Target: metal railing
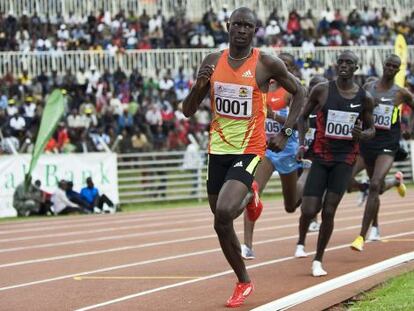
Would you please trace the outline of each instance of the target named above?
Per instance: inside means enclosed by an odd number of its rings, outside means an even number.
[[[42,72],[49,73],[54,69],[60,74],[64,74],[70,69],[74,74],[81,69],[89,69],[93,64],[102,74],[106,69],[112,72],[119,67],[128,74],[136,68],[145,76],[156,76],[165,69],[177,70],[181,65],[187,73],[191,73],[193,69],[198,67],[205,56],[214,50],[208,49],[159,49],[155,50],[128,50],[123,53],[114,54],[109,52],[95,51],[35,52],[0,52],[0,76],[9,72],[18,75],[25,69],[33,76],[38,75]],[[381,73],[381,65],[385,57],[395,51],[393,46],[359,46],[357,47],[319,47],[310,55],[315,59],[327,65],[333,64],[339,52],[347,49],[355,52],[359,58],[363,74],[372,62],[377,66],[377,70]],[[270,48],[263,48],[264,51],[275,54],[283,51],[291,53],[296,57],[304,57],[308,55],[303,52],[302,48],[295,48],[287,47],[282,49]],[[408,46],[408,59],[414,59],[414,46]]]
[[[159,8],[165,17],[175,16],[178,10],[184,12],[187,17],[192,20],[200,20],[205,12],[211,8],[217,13],[226,4],[230,11],[238,7],[244,6],[252,8],[261,19],[265,20],[273,9],[277,8],[279,15],[286,17],[291,10],[295,9],[299,12],[304,13],[309,9],[313,10],[315,16],[319,18],[319,13],[328,7],[332,10],[337,9],[341,9],[345,14],[354,7],[362,9],[365,4],[369,3],[370,8],[377,8],[386,7],[391,14],[403,16],[410,14],[413,7],[413,0],[372,0],[368,1],[352,0],[241,0],[0,0],[0,11],[7,13],[11,11],[18,16],[25,14],[32,15],[36,11],[38,15],[43,16],[47,13],[51,16],[56,16],[59,12],[65,17],[71,12],[80,17],[84,17],[88,15],[92,12],[96,13],[101,10],[110,12],[113,16],[121,10],[123,10],[127,13],[131,11],[136,15],[140,15],[145,9],[149,16],[155,14]]]
[[[200,200],[207,198],[206,188],[207,158],[205,152],[200,152],[199,155],[201,165],[188,169],[184,164],[184,156],[185,152],[154,152],[150,153],[118,154],[118,172],[119,194],[121,204],[136,204],[148,202],[156,202],[197,199]],[[389,174],[393,174],[398,170],[402,171],[406,180],[413,180],[413,172],[410,157],[404,162],[395,162]],[[264,193],[267,194],[282,194],[280,180],[277,174],[274,174],[267,185]]]

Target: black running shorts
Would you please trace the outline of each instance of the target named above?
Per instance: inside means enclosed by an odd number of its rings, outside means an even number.
[[[392,144],[384,145],[380,145],[376,148],[365,148],[362,144],[360,147],[360,152],[361,156],[364,160],[365,164],[370,167],[374,167],[377,157],[381,155],[388,155],[394,158],[399,148],[399,143],[390,143]]]
[[[305,184],[303,196],[322,197],[325,191],[335,193],[341,196],[345,193],[352,175],[352,166],[343,162],[326,162],[315,159],[312,163],[310,171]]]
[[[207,186],[207,193],[212,195],[219,194],[220,190],[225,182],[228,180],[237,180],[245,184],[250,189],[257,166],[260,161],[260,157],[254,154],[228,155],[221,155],[209,154],[208,159]]]

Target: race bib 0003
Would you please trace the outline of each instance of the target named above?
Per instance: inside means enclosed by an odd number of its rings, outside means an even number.
[[[230,118],[243,119],[247,119],[252,116],[253,86],[249,86],[234,84],[218,82],[214,82],[214,104],[215,112],[220,115],[226,117]]]
[[[350,112],[334,110],[328,110],[327,118],[326,123],[325,136],[331,138],[337,139],[352,140],[352,130],[358,117],[359,113],[355,112]]]
[[[377,104],[379,105],[375,107],[373,111],[373,116],[375,128],[388,130],[391,128],[392,118],[392,117],[394,106],[382,104]]]

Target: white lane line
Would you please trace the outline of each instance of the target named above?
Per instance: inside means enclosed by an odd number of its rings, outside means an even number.
[[[5,291],[7,290],[25,287],[66,279],[78,276],[93,274],[111,271],[133,267],[167,261],[169,260],[173,260],[206,254],[221,251],[221,248],[215,248],[211,249],[172,256],[131,263],[127,264],[109,267],[95,270],[75,273],[77,274],[72,274],[30,282],[17,284],[0,288],[0,291]],[[257,242],[254,244],[263,244],[292,239],[297,239],[296,233],[295,235],[262,241]],[[404,220],[386,222],[382,223],[383,227],[385,225],[396,223],[403,223],[414,219],[402,219]],[[406,232],[402,234],[397,234],[384,237],[383,238],[397,237],[412,234],[414,234],[414,230],[410,232]],[[360,227],[359,225],[357,226],[351,226],[335,230],[338,231],[346,231],[355,229]],[[308,236],[318,234],[315,232],[313,233],[309,233]],[[349,243],[343,245],[349,248]],[[252,265],[249,267],[256,267],[256,265]],[[290,259],[294,257],[286,257]],[[312,251],[307,253],[312,254]],[[335,247],[330,249],[336,249]],[[261,266],[263,264],[257,264]]]
[[[114,227],[84,231],[76,231],[53,234],[53,237],[49,234],[20,237],[4,239],[0,239],[0,242],[6,243],[10,242],[31,240],[34,239],[62,237],[77,235],[83,235],[93,233],[116,231],[121,231],[125,229],[132,229],[137,227],[141,228],[150,227],[157,225],[165,225],[183,223],[187,223],[188,219],[184,221],[172,222],[164,222],[141,225]],[[4,252],[47,247],[53,246],[77,244],[77,241],[81,241],[78,243],[85,243],[85,241],[95,241],[95,239],[80,240],[76,240],[60,242],[39,244],[27,246],[8,248],[3,247],[0,251],[0,253]],[[286,216],[286,213],[280,213],[280,211],[269,211],[261,222],[271,221],[275,218],[269,218],[268,215],[283,215],[276,218],[279,220],[289,220],[298,218],[298,215]],[[359,208],[354,208],[352,209],[346,209],[341,213],[348,213],[362,210]],[[135,237],[138,233],[128,235],[120,235],[114,236],[120,238],[131,237]],[[394,207],[390,206],[382,207],[382,210],[395,209]],[[191,220],[194,221],[204,221],[213,217],[214,216],[211,215],[203,220]],[[96,241],[100,241],[102,238],[96,238]],[[411,207],[411,202],[406,205]],[[162,230],[157,230],[157,232],[162,232]],[[410,211],[408,208],[404,211]],[[404,207],[405,205],[400,206]]]
[[[25,250],[71,245],[103,241],[121,239],[161,234],[176,232],[182,232],[190,230],[197,229],[210,228],[212,225],[208,225],[204,226],[190,227],[178,229],[159,230],[136,233],[117,235],[108,236],[96,238],[76,240],[67,241],[61,242],[49,243],[26,246],[22,246],[7,248],[0,249],[0,253],[12,252]],[[266,222],[271,222],[275,220],[279,221],[282,220],[295,220],[298,218],[298,214],[294,216],[290,216],[274,217],[273,218],[267,217],[260,221],[263,223]],[[260,231],[293,227],[297,226],[297,222],[289,224],[280,226],[273,226],[264,228],[256,229],[255,232]],[[412,210],[404,210],[397,212],[382,212],[382,215],[393,215],[404,214],[412,212]],[[362,217],[360,216],[355,216],[351,217],[342,217],[335,220],[337,221],[343,221],[359,219]],[[355,209],[348,209],[343,213],[353,213],[359,210]],[[383,208],[383,211],[387,209],[388,208]],[[172,230],[180,230],[178,231],[170,231]]]
[[[59,233],[40,235],[21,237],[5,239],[0,239],[0,243],[3,242],[10,242],[31,240],[36,239],[56,237],[65,237],[77,235],[82,235],[96,233],[107,232],[120,231],[129,229],[144,228],[151,228],[156,226],[175,225],[182,224],[186,224],[190,221],[186,220],[181,220],[179,221],[161,222],[133,225],[134,226],[110,227],[105,228],[90,230],[75,231],[69,232]],[[204,218],[192,219],[191,222],[205,222],[212,219],[212,217],[208,217]]]
[[[219,277],[229,274],[234,273],[232,269],[218,273],[214,274],[197,279],[176,283],[156,288],[150,290],[144,291],[110,300],[100,303],[80,308],[74,311],[85,311],[102,307],[128,300],[142,296],[169,289],[179,287],[186,285]],[[282,258],[248,266],[247,269],[251,270],[252,269],[266,266],[294,259],[297,259],[292,256]],[[331,251],[345,248],[349,248],[349,243],[325,249],[327,251]],[[409,235],[414,234],[414,230],[410,232],[401,233],[397,234],[384,237],[386,238]],[[309,254],[313,254],[316,252],[309,252]],[[274,311],[275,309],[271,310]]]
[[[312,299],[342,287],[380,273],[407,262],[414,260],[414,252],[403,254],[352,272],[305,289],[253,309],[251,311],[270,311],[285,310]]]
[[[163,216],[167,213],[170,215],[185,215],[191,212],[205,213],[210,211],[206,202],[206,205],[171,208],[148,210],[141,210],[121,212],[114,214],[101,214],[81,215],[77,215],[61,217],[45,217],[37,220],[31,219],[25,219],[9,221],[4,221],[0,222],[0,227],[13,229],[15,227],[19,228],[32,226],[36,228],[37,226],[47,224],[65,224],[85,222],[103,221],[107,221],[111,218],[114,219],[135,217],[140,218]],[[279,202],[274,200],[264,201],[267,203]]]
[[[114,240],[130,238],[147,236],[161,234],[183,232],[191,230],[200,229],[211,228],[211,226],[197,226],[193,227],[189,227],[178,229],[173,229],[154,231],[140,233],[121,235],[88,239],[61,242],[42,244],[32,246],[18,247],[6,249],[0,249],[0,253],[12,252],[17,251],[33,249],[63,246],[81,244],[95,242],[99,242],[111,240]]]
[[[91,220],[90,222],[86,222],[78,224],[79,223],[67,225],[52,226],[48,224],[44,224],[44,226],[40,226],[33,228],[28,228],[16,230],[10,230],[0,231],[0,235],[8,235],[16,233],[22,233],[53,230],[60,229],[58,230],[66,229],[83,227],[104,226],[104,225],[122,223],[120,224],[135,222],[146,222],[149,220],[159,220],[166,219],[168,220],[172,218],[191,218],[200,214],[205,214],[204,217],[209,214],[205,212],[203,213],[192,213],[173,215],[168,215],[148,217],[147,218],[131,217],[126,219],[108,220],[110,221],[98,222]],[[85,217],[89,217],[86,214]]]
[[[108,215],[110,214],[98,215],[92,215],[74,216],[71,220],[58,222],[53,220],[40,222],[32,228],[28,228],[20,229],[21,227],[25,227],[25,224],[21,224],[18,229],[10,230],[10,228],[5,228],[0,222],[0,228],[5,230],[0,230],[0,235],[9,235],[15,233],[23,233],[59,229],[81,228],[83,227],[102,226],[110,224],[137,222],[146,222],[149,220],[158,220],[176,218],[190,218],[198,215],[205,216],[211,215],[209,209],[189,208],[187,210],[179,211],[166,211],[155,214],[151,214],[149,213],[142,215],[138,212],[124,214]],[[350,200],[345,200],[339,207],[340,209],[355,206],[355,202]],[[267,201],[266,205],[279,204],[283,204],[279,201]],[[382,204],[392,203],[396,202],[389,199],[387,200],[382,200]],[[274,212],[280,213],[285,212],[281,209]],[[97,218],[101,216],[106,218],[105,220]],[[268,208],[274,210],[270,205]]]

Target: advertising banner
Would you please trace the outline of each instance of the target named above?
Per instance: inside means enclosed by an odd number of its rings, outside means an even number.
[[[86,186],[85,181],[87,177],[91,176],[95,185],[101,194],[104,193],[115,203],[119,203],[118,183],[117,174],[117,157],[115,153],[81,153],[77,154],[44,154],[40,157],[37,165],[32,174],[32,182],[38,179],[41,181],[41,189],[48,192],[52,193],[56,190],[58,181],[62,179],[73,181],[74,186],[73,189],[79,192],[81,188]],[[16,216],[16,212],[13,208],[13,193],[18,184],[24,181],[24,175],[28,170],[30,163],[31,155],[0,156],[0,217]]]

